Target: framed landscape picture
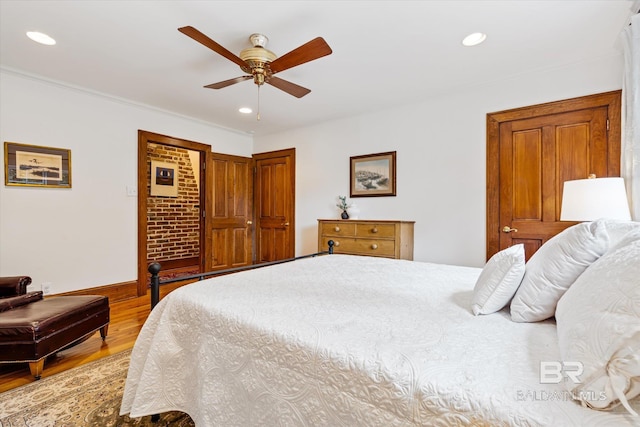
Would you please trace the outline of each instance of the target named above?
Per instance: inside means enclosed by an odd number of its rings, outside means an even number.
[[[388,152],[350,157],[350,197],[356,197],[385,196],[396,196],[396,151]]]
[[[71,188],[71,151],[66,149],[39,146],[9,142],[5,142],[4,146],[5,168],[5,186],[29,186],[63,188]]]

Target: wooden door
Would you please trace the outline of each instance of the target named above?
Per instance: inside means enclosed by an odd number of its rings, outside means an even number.
[[[207,234],[205,238],[209,244],[209,249],[205,255],[207,263],[205,272],[248,265],[252,263],[253,256],[253,160],[250,158],[212,153],[209,168],[211,173],[212,185],[211,206],[207,211],[211,214],[207,220]]]
[[[598,177],[619,176],[620,164],[620,91],[607,93],[491,114],[487,115],[487,259],[498,251],[515,244],[524,243],[527,260],[546,241],[575,222],[559,221],[564,181],[587,178],[592,173]]]
[[[253,155],[255,162],[255,182],[256,242],[256,263],[279,260],[293,257],[295,253],[295,207],[295,149],[277,151]]]

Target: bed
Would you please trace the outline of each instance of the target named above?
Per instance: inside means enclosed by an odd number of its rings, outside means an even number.
[[[324,255],[213,278],[181,287],[162,299],[152,311],[134,346],[120,413],[136,417],[176,410],[188,413],[198,426],[608,426],[639,426],[640,419],[632,413],[640,411],[640,399],[634,396],[636,384],[632,376],[629,398],[601,411],[575,401],[564,381],[553,381],[553,374],[541,380],[541,362],[553,367],[564,359],[556,319],[527,322],[512,321],[509,304],[489,314],[475,315],[471,307],[478,295],[477,284],[490,267],[478,268],[348,255]],[[631,306],[640,319],[640,294]],[[632,347],[630,358],[639,356]],[[500,296],[511,301],[513,295]]]

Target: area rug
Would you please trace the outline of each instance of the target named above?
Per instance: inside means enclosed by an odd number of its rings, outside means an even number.
[[[158,422],[152,422],[151,417],[131,418],[119,415],[120,406],[130,358],[130,349],[40,380],[0,394],[0,427],[50,427],[57,426],[72,427],[89,426],[94,427],[159,426],[195,426],[189,415],[179,412],[162,413]]]
[[[160,281],[176,279],[183,277],[200,274],[200,270],[197,268],[193,269],[183,270],[169,270],[165,272],[160,271],[159,278]]]

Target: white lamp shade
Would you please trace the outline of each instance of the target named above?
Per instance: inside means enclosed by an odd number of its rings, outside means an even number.
[[[601,218],[624,220],[631,220],[630,211],[623,178],[613,177],[602,178],[584,179],[564,182],[563,194],[560,220],[569,221],[592,221]]]

